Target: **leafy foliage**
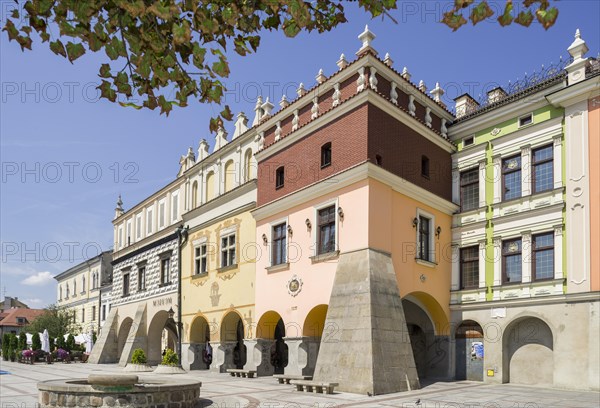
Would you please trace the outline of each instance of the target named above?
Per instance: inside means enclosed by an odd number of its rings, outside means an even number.
[[[66,341],[65,348],[68,351],[72,351],[77,349],[77,347],[75,343],[75,339],[73,335],[74,334],[69,334]]]
[[[39,316],[27,326],[26,330],[31,333],[37,333],[42,332],[47,329],[50,337],[58,337],[67,332],[80,332],[80,327],[74,323],[74,315],[65,309],[53,305],[46,309],[45,313]]]
[[[63,332],[62,334],[61,332],[57,337],[56,343],[56,347],[57,347],[60,349],[65,349],[66,345]]]
[[[147,359],[145,353],[143,349],[137,348],[139,349],[135,349],[132,355],[131,362],[133,364],[145,364],[147,363]]]
[[[176,353],[171,349],[166,349],[165,353],[162,359],[162,364],[164,365],[173,366],[177,366],[179,363],[178,357]]]
[[[27,347],[27,337],[25,332],[23,331],[21,331],[18,338],[18,349],[21,350],[25,350]]]
[[[241,57],[257,51],[263,30],[281,30],[288,37],[294,37],[302,31],[326,32],[347,21],[342,0],[215,0],[211,1],[185,0],[123,0],[105,1],[83,0],[27,0],[8,17],[3,28],[11,41],[16,41],[23,50],[32,48],[35,32],[54,54],[67,59],[72,63],[89,52],[103,52],[107,59],[99,68],[101,97],[127,107],[157,109],[168,116],[174,106],[185,107],[192,97],[203,103],[221,103],[226,88],[223,81],[231,74],[226,53],[232,49]],[[520,0],[526,9],[514,17],[513,0],[506,0],[505,12],[497,18],[501,26],[514,22],[526,26],[531,24],[534,15],[546,30],[553,25],[558,15],[558,9],[549,6],[549,0]],[[486,0],[454,0],[454,7],[444,15],[442,22],[454,30],[467,23],[466,14],[474,25],[494,15]],[[358,4],[370,17],[387,16],[396,22],[389,12],[397,7],[397,0],[359,0]],[[229,107],[225,106],[216,118],[211,119],[210,128],[214,132],[224,120],[233,119]]]
[[[8,333],[4,333],[2,337],[2,356],[4,361],[8,361],[9,357],[10,343],[10,334]]]
[[[32,336],[32,350],[36,351],[37,350],[41,350],[41,340],[39,332],[35,332]]]

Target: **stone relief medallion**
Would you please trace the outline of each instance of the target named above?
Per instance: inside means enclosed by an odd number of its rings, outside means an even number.
[[[494,136],[498,135],[501,131],[501,129],[497,128],[495,128],[490,132],[492,136]]]
[[[513,169],[517,167],[518,165],[518,164],[517,160],[513,160],[515,159],[511,160],[507,163],[507,167],[510,169]]]
[[[297,296],[300,292],[302,288],[303,283],[301,279],[295,275],[288,281],[287,285],[288,293],[292,296]]]
[[[518,244],[515,242],[513,242],[509,244],[508,251],[512,253],[512,252],[516,252],[518,249]]]

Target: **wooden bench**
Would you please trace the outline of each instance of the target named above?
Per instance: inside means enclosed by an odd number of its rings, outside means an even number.
[[[339,385],[339,383],[319,382],[312,381],[306,380],[291,380],[291,384],[296,386],[297,391],[301,391],[321,393],[332,394],[335,387]]]
[[[232,369],[228,369],[226,370],[231,376],[249,378],[254,378],[256,371],[254,370],[233,369]]]
[[[279,384],[290,384],[291,379],[292,380],[312,380],[312,376],[293,375],[277,374],[276,374],[272,376],[277,379]]]

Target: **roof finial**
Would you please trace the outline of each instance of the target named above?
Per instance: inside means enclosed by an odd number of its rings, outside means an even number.
[[[385,55],[384,62],[387,66],[391,67],[393,64],[393,60],[391,58],[389,53],[386,53]]]
[[[341,70],[348,66],[348,63],[344,54],[343,53],[340,55],[340,59],[336,63],[339,69]]]
[[[371,46],[371,42],[376,38],[375,34],[369,30],[368,25],[366,25],[364,31],[357,37],[362,43],[361,48],[357,51],[356,55],[361,56],[365,53],[370,51],[375,55],[377,55],[377,51]]]
[[[406,66],[405,66],[402,71],[401,76],[406,80],[410,82],[411,78],[411,74],[409,72]]]
[[[325,82],[327,78],[326,77],[324,74],[323,69],[320,69],[316,77],[315,77],[318,84],[321,84]]]
[[[580,29],[578,28],[577,27],[575,35],[575,39],[580,39],[581,37]]]
[[[280,108],[283,109],[289,105],[289,102],[286,95],[284,94],[283,94],[279,103]]]
[[[300,83],[298,87],[296,92],[298,96],[298,97],[302,97],[306,92],[305,88],[303,83]]]

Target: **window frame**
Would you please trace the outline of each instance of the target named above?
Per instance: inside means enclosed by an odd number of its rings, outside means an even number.
[[[158,226],[157,230],[159,230],[167,226],[167,211],[166,198],[164,198],[158,201]]]
[[[130,287],[131,283],[130,278],[130,272],[129,270],[125,272],[123,272],[123,280],[122,297],[126,297],[130,295]]]
[[[463,140],[463,148],[466,147],[471,146],[475,144],[475,140],[474,136],[468,136],[470,137],[465,137]]]
[[[519,116],[518,119],[518,128],[521,128],[535,124],[534,123],[533,111],[529,113],[524,115]],[[530,117],[530,122],[528,123],[523,124],[521,123],[523,119]]]
[[[136,214],[135,219],[135,234],[136,240],[141,240],[142,238],[142,233],[143,229],[142,218],[143,220],[142,212],[140,212]]]
[[[195,247],[193,248],[194,252],[194,276],[204,275],[208,273],[208,246],[206,241],[193,246]],[[195,253],[199,250],[199,254]]]
[[[138,277],[137,288],[138,292],[141,291],[145,291],[146,289],[146,264],[142,265],[138,265],[137,270],[137,279]]]
[[[178,190],[171,193],[171,222],[174,223],[178,221],[179,217],[179,192]]]
[[[323,255],[335,252],[338,250],[338,223],[337,210],[338,206],[337,203],[329,203],[316,209],[316,251],[317,251],[316,255]],[[323,247],[321,229],[324,227],[333,225],[333,249],[323,251]],[[333,220],[329,220],[328,222],[321,224],[321,217],[320,213],[333,207],[332,217],[333,215]]]
[[[96,321],[96,305],[92,305],[92,308],[91,321]]]
[[[464,170],[459,173],[459,185],[460,205],[461,209],[459,210],[462,212],[474,210],[479,208],[479,203],[480,199],[479,194],[479,182],[480,184],[479,175],[479,168],[477,167]],[[464,195],[463,188],[475,185],[475,190],[477,195],[477,199],[474,207],[466,209],[464,206]],[[463,177],[468,173],[475,173],[476,175],[475,181],[463,184]]]
[[[149,206],[146,210],[146,232],[147,236],[153,233],[153,208]]]
[[[532,261],[531,272],[531,281],[544,281],[553,280],[555,276],[556,271],[556,267],[554,259],[556,247],[555,239],[554,235],[554,231],[548,231],[532,235],[531,242],[531,257]],[[537,278],[537,253],[540,252],[552,249],[553,268],[552,272],[552,276],[543,278]],[[536,247],[536,239],[543,236],[552,236],[552,246]]]
[[[237,264],[237,246],[238,242],[237,235],[237,231],[232,231],[221,234],[219,238],[220,267],[221,269],[226,268],[235,267]],[[227,245],[225,248],[223,245],[223,239],[227,240]],[[231,237],[235,238],[233,244],[231,242]]]
[[[546,144],[531,150],[531,172],[532,188],[533,194],[539,193],[547,191],[551,191],[554,187],[554,148],[553,143],[549,143],[551,144]],[[552,180],[551,187],[543,190],[537,190],[537,181],[535,176],[536,172],[536,167],[547,163],[551,163],[552,173]],[[535,152],[543,149],[547,149],[549,148],[552,153],[550,158],[543,159],[539,161],[535,161]]]
[[[430,264],[435,264],[436,255],[434,238],[435,216],[432,214],[420,208],[417,208],[416,216],[418,221],[416,229],[416,250],[415,259],[418,261],[422,261],[426,262]],[[428,238],[428,258],[422,258],[421,255],[421,229],[421,218],[424,218],[428,220],[429,227]]]
[[[460,290],[464,290],[475,289],[479,287],[479,260],[480,252],[479,245],[472,245],[470,246],[462,247],[459,251],[459,274],[460,272],[459,280],[460,280],[459,284]],[[472,285],[467,285],[463,282],[465,281],[464,276],[465,272],[463,268],[465,264],[471,264],[472,262],[476,268],[477,275]],[[466,259],[464,254],[467,250],[472,251],[476,254],[476,257],[473,257]]]
[[[276,169],[275,178],[275,186],[276,190],[283,188],[285,185],[285,168],[284,166],[280,166]]]
[[[160,271],[160,282],[159,286],[167,286],[171,284],[170,276],[171,260],[171,256],[161,256],[159,265]],[[166,267],[165,269],[165,262],[167,266]]]
[[[284,220],[270,225],[271,239],[271,251],[270,249],[271,264],[272,266],[281,265],[287,263],[288,259],[287,246],[287,224],[288,226],[287,220]],[[278,228],[282,228],[282,235],[276,236],[276,229],[280,229]],[[282,244],[278,247],[275,242],[281,242]],[[277,258],[280,262],[274,262]],[[277,249],[279,249],[279,253],[277,255]],[[278,255],[279,257],[275,256]]]
[[[133,231],[133,225],[132,227],[133,222],[131,218],[126,221],[125,237],[126,239],[125,241],[127,246],[131,245],[132,241],[132,237],[131,235]]]
[[[502,279],[502,285],[521,284],[523,283],[523,242],[522,237],[516,237],[507,239],[501,241],[501,245]],[[520,266],[521,280],[512,282],[507,280],[508,276],[507,277],[506,262],[507,258],[514,256],[520,256],[521,261]],[[518,241],[520,242],[520,251],[513,253],[505,253],[505,243],[516,242]]]
[[[331,166],[332,162],[332,144],[331,142],[327,142],[321,146],[321,169]]]
[[[501,175],[502,201],[508,201],[516,199],[522,197],[523,193],[522,187],[523,173],[523,169],[522,158],[519,152],[518,154],[511,155],[501,160]],[[520,174],[518,186],[520,191],[518,196],[509,198],[506,198],[506,192],[507,194],[506,185],[506,175],[515,173],[519,172]],[[516,169],[512,169],[505,172],[505,167],[504,163],[513,159],[519,159],[519,167]]]
[[[425,155],[421,155],[421,176],[427,179],[430,179],[430,161],[429,157]]]

